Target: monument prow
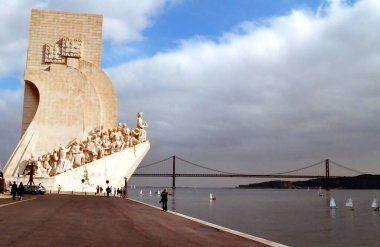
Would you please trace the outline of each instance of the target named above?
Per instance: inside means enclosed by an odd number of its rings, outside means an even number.
[[[100,67],[102,31],[102,15],[71,13],[59,11],[32,10],[29,35],[29,42],[26,67],[24,75],[25,86],[22,125],[22,135],[19,143],[4,168],[4,177],[15,177],[36,172],[36,179],[41,179],[51,184],[53,189],[59,185],[63,188],[74,191],[82,189],[76,184],[83,179],[89,187],[112,180],[119,187],[124,180],[124,176],[128,179],[149,149],[150,145],[146,138],[146,131],[147,123],[143,124],[140,112],[138,118],[141,124],[131,131],[125,126],[117,125],[117,98],[111,81]],[[87,177],[83,178],[84,168],[87,173]]]

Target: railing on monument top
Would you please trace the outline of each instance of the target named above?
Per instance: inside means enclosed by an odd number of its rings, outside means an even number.
[[[345,177],[343,176],[330,176],[330,164],[334,165],[341,168],[357,174],[367,174],[361,171],[350,168],[340,164],[328,159],[323,160],[300,168],[283,172],[278,173],[264,174],[249,174],[226,171],[215,169],[202,165],[194,163],[177,156],[171,156],[171,157],[138,167],[132,177],[172,177],[172,188],[175,189],[176,185],[176,177],[212,177],[249,178],[301,178],[299,179],[308,178],[314,179],[319,178],[325,178],[325,189],[329,190],[329,184],[330,178],[334,178]],[[323,165],[325,169],[325,175],[296,175],[288,174],[300,171],[310,168],[319,166]],[[181,161],[186,164],[192,167],[202,168],[204,172],[182,172],[178,173],[178,169],[176,170],[176,162],[177,160]],[[168,162],[165,166],[170,168],[163,172],[155,171],[157,172],[143,172],[144,169],[151,167],[163,166],[164,162],[167,162],[171,161],[168,167]]]

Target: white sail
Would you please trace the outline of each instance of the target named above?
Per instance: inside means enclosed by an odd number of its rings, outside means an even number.
[[[143,195],[143,189],[142,191],[141,189],[139,194],[142,195]]]
[[[352,198],[348,198],[345,205],[346,207],[353,208],[353,202]]]
[[[213,198],[212,194],[210,192],[210,200],[214,199]]]
[[[319,196],[323,196],[322,189],[320,186],[319,189],[317,193]]]
[[[150,189],[149,193],[150,197],[152,195],[152,191]]]
[[[373,208],[377,208],[378,206],[378,199],[376,198],[374,198],[372,203],[371,206]]]
[[[336,203],[334,198],[330,198],[330,208],[336,208]]]

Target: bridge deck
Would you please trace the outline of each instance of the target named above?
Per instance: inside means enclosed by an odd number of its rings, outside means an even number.
[[[128,200],[113,197],[109,198],[104,197],[65,195],[45,195],[33,197],[37,199],[4,206],[5,202],[14,202],[8,199],[1,202],[0,213],[0,231],[2,236],[0,242],[0,246],[23,246],[27,245],[48,246],[266,246],[266,245],[206,226],[199,223]]]

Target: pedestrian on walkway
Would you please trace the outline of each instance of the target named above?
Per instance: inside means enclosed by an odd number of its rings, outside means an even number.
[[[163,191],[160,196],[161,196],[160,204],[161,202],[162,204],[162,209],[163,211],[167,211],[167,207],[168,195],[169,194],[166,187],[163,190]]]
[[[107,196],[108,198],[109,196],[109,195],[111,192],[111,188],[107,186],[106,190]]]
[[[58,189],[58,194],[59,194],[61,190],[61,186],[59,184]]]
[[[22,200],[24,195],[24,187],[22,182],[21,181],[17,190],[17,195],[18,193],[19,200]]]
[[[11,188],[11,193],[14,201],[15,199],[16,201],[17,186],[16,182],[14,181]]]
[[[99,189],[100,189],[99,185],[97,185],[96,190],[96,194],[99,194]]]

